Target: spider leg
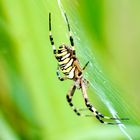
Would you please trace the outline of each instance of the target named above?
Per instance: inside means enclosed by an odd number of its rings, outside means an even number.
[[[50,32],[49,36],[50,40],[53,50],[54,55],[56,55],[56,46],[55,48],[53,37],[51,31],[51,13],[49,13],[49,32]]]
[[[66,96],[67,102],[68,102],[70,106],[73,110],[78,116],[88,117],[92,116],[90,115],[81,114],[80,111],[84,111],[88,109],[87,108],[85,109],[78,109],[74,106],[72,102],[72,98],[76,89],[75,83],[74,86],[73,84],[69,91],[67,95]]]
[[[58,65],[56,73],[57,76],[60,81],[63,81],[67,79],[67,77],[61,77],[59,67],[59,65]]]
[[[76,54],[74,46],[74,40],[71,34],[70,26],[66,13],[64,13],[66,20],[68,28],[69,33],[69,37],[71,45],[73,52],[74,56]]]
[[[114,118],[106,116],[105,116],[96,110],[93,105],[89,102],[87,94],[85,85],[83,81],[81,79],[81,84],[82,92],[85,102],[85,103],[87,107],[93,114],[100,122],[106,124],[110,124],[114,125],[121,124],[121,122],[106,122],[101,119],[115,120],[128,120],[128,118]]]
[[[78,116],[82,116],[81,115],[76,107],[75,108],[72,102],[72,98],[76,89],[75,83],[74,86],[73,84],[69,91],[67,95],[66,94],[67,102],[68,102],[70,106],[73,110]]]
[[[89,63],[89,60],[82,69],[82,70],[86,70],[85,69]]]

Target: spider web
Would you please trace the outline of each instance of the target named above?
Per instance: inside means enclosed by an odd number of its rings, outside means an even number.
[[[93,91],[96,91],[96,93],[112,115],[113,117],[117,117],[118,118],[119,116],[113,106],[111,101],[108,98],[105,91],[104,87],[110,87],[106,89],[109,91],[112,97],[110,98],[115,98],[116,102],[118,101],[119,103],[119,99],[122,97],[119,97],[118,92],[117,90],[113,89],[110,85],[110,84],[103,74],[100,67],[97,62],[93,54],[93,50],[92,52],[89,47],[85,47],[83,46],[90,46],[89,42],[85,40],[88,40],[83,38],[87,38],[85,37],[84,36],[80,34],[80,38],[79,35],[76,33],[80,32],[79,27],[78,27],[80,23],[78,23],[78,26],[76,23],[73,25],[75,30],[74,33],[72,30],[72,34],[74,35],[75,42],[76,40],[77,48],[76,48],[78,51],[78,57],[80,58],[80,62],[83,61],[83,65],[85,63],[84,60],[90,61],[88,68],[89,66],[91,71],[85,72],[85,76],[90,82],[90,86],[91,86]],[[131,136],[130,136],[126,130],[127,129],[125,125],[123,124],[118,125],[118,126],[121,131],[127,138],[127,139],[132,140]],[[61,2],[61,0],[57,0],[59,8],[63,17],[65,21],[66,22],[64,14],[65,11]],[[100,85],[97,81],[102,81],[103,85],[104,86]],[[96,75],[96,80],[95,80],[91,77],[95,77]],[[115,120],[120,123],[122,122],[119,120]],[[81,46],[85,48],[84,49],[80,49]],[[113,96],[114,92],[116,97]],[[85,39],[84,40],[84,41],[81,40]],[[80,46],[79,49],[78,46],[79,46]],[[93,72],[94,70],[94,74]],[[83,43],[80,43],[81,42]]]

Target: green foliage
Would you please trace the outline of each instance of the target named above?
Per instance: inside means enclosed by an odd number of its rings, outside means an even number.
[[[140,67],[139,61],[140,43],[139,39],[140,31],[139,27],[140,21],[139,16],[139,1],[115,1],[109,0],[105,2],[104,1],[66,0],[59,1],[39,0],[26,0],[22,1],[14,0],[2,0],[0,4],[0,86],[0,139],[5,140],[18,140],[23,139],[36,140],[34,139],[54,140],[58,139],[65,140],[91,140],[106,139],[110,140],[135,139],[140,139],[139,128],[140,122],[139,99],[140,86],[139,88],[140,79],[139,75]],[[116,115],[116,111],[119,117],[127,117],[131,120],[123,122],[126,128],[122,126],[105,126],[101,124],[94,118],[80,118],[76,116],[68,105],[65,98],[67,92],[72,82],[73,81],[60,82],[55,75],[57,63],[54,57],[48,36],[49,35],[48,26],[48,13],[52,12],[52,31],[56,47],[63,43],[69,44],[67,28],[65,21],[62,15],[63,7],[66,12],[69,19],[75,43],[77,54],[82,66],[88,61],[91,61],[85,72],[85,77],[89,80],[91,85],[88,90],[89,97],[94,106],[100,110],[103,114]],[[74,102],[79,107],[84,105],[80,90],[76,92]]]

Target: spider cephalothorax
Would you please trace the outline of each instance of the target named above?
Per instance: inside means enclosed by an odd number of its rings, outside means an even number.
[[[65,12],[65,16],[68,27],[70,43],[70,46],[68,46],[64,44],[61,45],[57,51],[56,48],[54,44],[54,42],[51,31],[51,13],[49,13],[49,28],[50,34],[49,36],[50,40],[53,50],[53,52],[58,62],[57,72],[56,73],[58,77],[59,80],[63,81],[67,79],[73,80],[74,82],[68,93],[66,97],[69,104],[72,108],[75,113],[80,116],[95,116],[101,123],[108,124],[121,124],[117,122],[104,122],[103,119],[114,120],[125,120],[124,118],[120,119],[121,118],[113,118],[105,116],[97,111],[89,101],[88,98],[86,90],[89,82],[83,77],[83,72],[88,64],[89,63],[88,61],[82,69],[81,66],[77,57],[76,58],[76,53],[74,45],[74,41],[72,35],[71,36],[70,26]],[[72,102],[72,98],[76,89],[80,89],[82,92],[82,93],[87,109],[91,111],[92,113],[92,115],[84,115],[79,112],[83,110],[75,108]],[[65,77],[61,77],[60,73],[60,69],[64,76]]]

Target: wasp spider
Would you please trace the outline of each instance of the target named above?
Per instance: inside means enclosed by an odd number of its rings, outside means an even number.
[[[49,30],[50,34],[49,36],[53,51],[54,55],[58,62],[58,65],[56,73],[59,80],[62,81],[66,80],[67,79],[73,80],[74,82],[69,91],[66,97],[69,104],[72,108],[75,113],[79,116],[95,116],[101,123],[108,124],[121,124],[117,122],[106,122],[102,119],[115,120],[127,120],[124,118],[117,118],[109,117],[105,116],[96,110],[93,105],[89,102],[87,94],[86,88],[89,82],[85,79],[84,80],[83,73],[84,69],[85,69],[89,62],[88,61],[82,69],[81,67],[78,58],[76,57],[76,53],[74,45],[74,41],[71,33],[70,26],[66,13],[64,14],[65,16],[68,28],[70,44],[70,46],[64,44],[60,45],[58,50],[56,50],[56,48],[54,44],[54,42],[51,31],[51,13],[49,13]],[[74,106],[72,102],[72,98],[76,89],[81,89],[82,93],[87,109],[91,111],[93,115],[84,115],[79,112],[83,110],[84,109],[78,109],[75,107]],[[61,70],[64,76],[65,77],[61,77],[60,73],[60,69]]]

